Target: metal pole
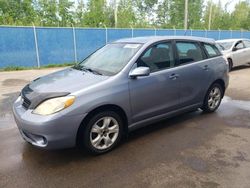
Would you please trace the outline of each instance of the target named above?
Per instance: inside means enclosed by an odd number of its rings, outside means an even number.
[[[77,62],[77,57],[76,44],[76,39],[75,32],[75,28],[72,23],[73,38],[74,54],[74,59],[76,64]]]
[[[241,29],[241,38],[243,38],[243,29]]]
[[[207,29],[205,29],[205,37],[207,37]]]
[[[156,37],[156,28],[154,26],[154,34]]]
[[[221,39],[221,30],[219,28],[219,35],[218,39]]]
[[[193,32],[192,28],[190,29],[191,35],[192,37],[192,30]]]
[[[188,26],[188,0],[185,0],[185,12],[184,16],[185,14],[184,21],[184,29],[187,30]]]
[[[174,36],[176,36],[176,30],[175,26],[173,27],[174,31]]]
[[[131,28],[131,35],[133,39],[134,36],[134,30],[132,26],[130,26]]]
[[[40,63],[39,52],[37,40],[37,36],[36,29],[34,23],[32,23],[33,25],[34,40],[35,44],[36,55],[37,65],[39,69],[40,67]]]
[[[108,32],[107,28],[105,24],[103,24],[103,25],[105,29],[105,42],[107,45],[108,41]]]
[[[232,37],[232,30],[230,28],[231,34],[231,39]]]

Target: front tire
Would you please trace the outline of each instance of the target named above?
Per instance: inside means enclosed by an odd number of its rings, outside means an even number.
[[[100,112],[94,115],[87,123],[84,129],[82,129],[82,133],[79,134],[79,136],[78,140],[82,140],[82,146],[84,146],[84,149],[93,154],[100,154],[105,153],[113,149],[120,141],[122,137],[123,129],[123,123],[122,119],[116,112],[110,111],[106,111],[104,112]]]
[[[229,58],[228,61],[228,66],[229,72],[232,71],[233,65],[232,59]]]
[[[202,108],[204,112],[210,113],[216,111],[220,105],[221,101],[223,97],[223,90],[220,84],[216,83],[215,82],[208,90],[206,96],[204,100],[203,108]]]

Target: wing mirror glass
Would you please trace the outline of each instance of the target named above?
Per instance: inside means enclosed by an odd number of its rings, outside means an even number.
[[[134,69],[129,73],[129,75],[131,78],[135,78],[141,76],[148,76],[150,74],[150,70],[149,67],[138,67]]]

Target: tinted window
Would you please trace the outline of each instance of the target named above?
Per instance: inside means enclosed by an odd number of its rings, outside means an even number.
[[[250,41],[244,40],[244,45],[245,43],[246,48],[250,48]]]
[[[142,57],[138,59],[137,64],[138,67],[141,66],[149,67],[151,71],[152,72],[168,68],[174,66],[174,60],[173,51],[172,47],[171,42],[165,42],[167,43],[163,43],[155,45],[151,47],[147,50],[145,52],[142,56]]]
[[[217,48],[212,45],[208,44],[204,44],[205,49],[209,57],[214,57],[220,55],[220,53]]]
[[[193,42],[178,42],[177,40],[176,44],[177,50],[179,56],[180,64],[182,64],[192,62],[199,61],[203,59],[202,52],[202,51],[197,43]]]

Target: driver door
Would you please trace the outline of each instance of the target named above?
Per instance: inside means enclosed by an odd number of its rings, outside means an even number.
[[[245,47],[242,41],[238,41],[235,45],[233,49],[232,58],[234,66],[236,66],[241,65],[246,63],[246,60]]]
[[[173,46],[171,42],[162,42],[154,45],[147,49],[143,54],[137,61],[135,67],[149,67],[151,72],[149,76],[144,76],[129,80],[129,85],[131,105],[132,115],[133,122],[137,122],[159,115],[178,109],[180,92],[179,90],[179,86],[178,71],[173,69],[175,61],[173,50]]]

